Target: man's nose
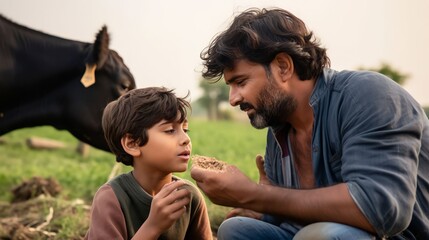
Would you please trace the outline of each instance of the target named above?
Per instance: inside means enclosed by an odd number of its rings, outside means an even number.
[[[236,88],[232,87],[230,87],[229,97],[229,101],[231,106],[235,106],[239,105],[242,100],[242,98],[240,94],[239,93]]]

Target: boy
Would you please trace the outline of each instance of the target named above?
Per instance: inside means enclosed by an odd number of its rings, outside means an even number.
[[[118,176],[99,188],[93,199],[91,214],[91,225],[84,239],[213,239],[206,207],[202,194],[192,183],[172,175],[172,172],[182,172],[186,171],[191,152],[191,141],[188,135],[187,109],[191,106],[185,99],[176,97],[172,91],[165,88],[149,87],[130,91],[116,100],[108,104],[104,110],[102,124],[105,136],[111,150],[116,156],[117,161],[133,167],[133,171]]]

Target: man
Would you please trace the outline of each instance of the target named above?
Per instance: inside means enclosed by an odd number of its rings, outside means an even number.
[[[261,176],[259,184],[252,182],[234,166],[229,166],[226,171],[219,173],[196,167],[191,169],[191,175],[199,186],[214,203],[237,208],[228,216],[235,216],[224,221],[218,231],[219,239],[372,239],[380,238],[399,239],[429,239],[429,122],[421,107],[407,92],[392,80],[380,74],[371,72],[344,71],[338,72],[329,68],[330,61],[326,53],[301,20],[289,12],[281,9],[249,9],[236,17],[228,29],[216,37],[206,50],[201,54],[205,67],[202,75],[207,78],[224,78],[230,89],[230,104],[246,112],[254,128],[268,128],[265,160],[258,156],[256,160]]]

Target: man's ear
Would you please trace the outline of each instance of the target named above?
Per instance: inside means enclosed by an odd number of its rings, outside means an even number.
[[[286,81],[288,79],[292,77],[294,70],[294,66],[292,58],[288,54],[284,53],[278,53],[275,57],[273,61],[274,64],[276,65],[280,75],[282,79],[282,81]]]
[[[141,154],[140,148],[138,142],[132,138],[130,134],[124,134],[126,135],[121,138],[121,144],[125,152],[126,152],[131,155],[131,156],[136,157],[140,156]]]

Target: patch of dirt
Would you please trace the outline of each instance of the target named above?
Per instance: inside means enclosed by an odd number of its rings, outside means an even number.
[[[16,186],[12,189],[13,198],[11,203],[5,202],[0,202],[0,239],[15,240],[19,240],[42,239],[46,240],[69,239],[78,240],[82,239],[89,225],[89,216],[90,206],[85,205],[82,200],[67,201],[52,197],[57,195],[61,192],[61,187],[56,179],[50,178],[34,177]],[[74,234],[66,233],[62,233],[63,228],[68,228],[67,231],[73,230]],[[74,227],[80,229],[70,229]]]
[[[16,186],[11,190],[13,195],[12,203],[20,202],[35,198],[41,195],[51,196],[54,197],[58,195],[61,191],[61,187],[59,183],[56,179],[52,178],[44,178],[39,176],[35,176],[28,180],[26,180],[17,186]]]
[[[0,203],[0,239],[20,240],[41,239],[52,240],[61,239],[65,239],[58,236],[64,226],[64,219],[70,219],[71,216],[76,216],[79,211],[86,211],[83,215],[85,217],[78,217],[82,228],[84,229],[79,236],[67,237],[66,239],[83,239],[83,236],[89,224],[89,213],[90,207],[83,204],[83,201],[67,201],[41,195],[37,198],[34,198],[29,200],[16,203]]]

